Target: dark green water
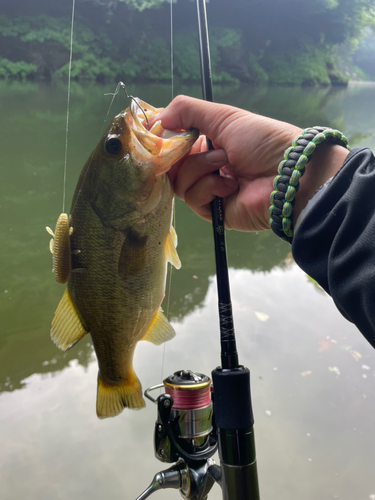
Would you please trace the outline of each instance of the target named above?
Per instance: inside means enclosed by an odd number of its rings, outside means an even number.
[[[95,414],[97,366],[90,343],[83,341],[65,355],[49,340],[49,324],[64,289],[54,281],[45,225],[53,227],[62,208],[62,197],[67,87],[0,83],[1,157],[0,209],[1,213],[0,249],[0,498],[5,500],[98,499],[133,499],[147,486],[156,471],[164,467],[153,457],[152,434],[156,411],[152,403],[140,412],[125,411],[115,419],[99,421]],[[227,238],[234,311],[241,362],[251,368],[261,499],[298,500],[328,499],[359,500],[375,495],[375,352],[356,330],[340,316],[330,298],[318,290],[290,260],[289,246],[270,234],[230,233]],[[173,275],[169,312],[178,336],[166,346],[163,376],[185,367],[208,374],[219,362],[218,329],[211,226],[191,213],[182,202],[177,202],[177,228],[182,269]],[[303,126],[334,125],[348,136],[351,146],[375,146],[375,85],[358,85],[343,89],[250,88],[246,87],[216,89],[215,99]],[[67,182],[67,207],[81,169],[99,138],[110,99],[111,87],[72,85]],[[135,368],[144,388],[160,382],[164,348],[140,342],[136,350]],[[166,105],[170,99],[169,86],[132,86],[129,91],[156,106]],[[110,116],[128,105],[121,95],[115,101]],[[178,492],[155,493],[155,498],[178,498]],[[178,92],[200,96],[198,88],[178,88]],[[217,486],[209,497],[214,500],[222,497]]]

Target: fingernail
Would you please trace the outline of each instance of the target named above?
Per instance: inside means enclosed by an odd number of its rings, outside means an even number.
[[[227,161],[227,157],[226,153],[223,149],[219,149],[217,150],[213,150],[206,153],[206,159],[208,163],[215,164],[219,164],[224,165]]]
[[[235,179],[229,177],[225,177],[224,180],[226,186],[232,189],[234,189],[238,187],[238,181]]]

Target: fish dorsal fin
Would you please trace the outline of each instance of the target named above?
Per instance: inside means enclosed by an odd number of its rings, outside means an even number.
[[[161,308],[159,308],[146,334],[142,339],[150,342],[156,345],[159,345],[166,341],[170,340],[176,335],[174,330],[168,320],[163,313]]]
[[[68,288],[66,288],[63,296],[58,305],[53,318],[51,328],[51,338],[53,341],[61,350],[66,351],[69,349],[88,333],[82,324],[69,293]]]
[[[172,225],[171,227],[167,237],[166,243],[166,247],[167,261],[169,261],[176,269],[180,269],[181,267],[181,262],[177,253],[176,246],[177,248],[177,235],[175,230]]]

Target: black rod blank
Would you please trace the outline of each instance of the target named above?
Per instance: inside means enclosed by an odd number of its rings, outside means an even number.
[[[226,251],[224,224],[224,207],[222,198],[217,197],[211,203],[211,209],[214,241],[219,307],[220,330],[221,336],[221,361],[223,369],[231,369],[239,366],[233,320]],[[207,101],[213,102],[213,94],[209,44],[207,20],[206,5],[206,0],[196,0],[198,23],[198,30],[203,99]],[[214,149],[211,139],[207,138],[207,150],[213,150]],[[219,175],[219,170],[214,173]]]
[[[250,373],[248,369],[239,365],[235,339],[229,282],[224,229],[224,208],[222,199],[217,197],[211,202],[211,207],[215,252],[218,291],[221,343],[221,358],[222,366],[215,369],[212,373],[214,391],[214,413],[216,422],[222,478],[222,490],[223,500],[259,500],[259,492],[253,426],[253,415],[251,406],[250,383]],[[199,45],[201,68],[203,98],[208,101],[213,101],[212,83],[207,23],[206,4],[205,0],[196,0],[198,21]],[[207,138],[207,149],[214,149],[211,141]]]

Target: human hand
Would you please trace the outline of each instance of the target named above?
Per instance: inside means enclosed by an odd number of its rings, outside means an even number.
[[[186,202],[193,211],[205,220],[211,221],[210,202],[217,196],[223,198],[225,213],[225,228],[243,231],[259,231],[269,228],[268,219],[269,198],[273,188],[273,180],[277,173],[277,168],[284,155],[284,151],[291,146],[293,139],[301,133],[301,129],[291,124],[265,117],[227,105],[208,102],[184,96],[177,96],[155,119],[160,119],[164,128],[175,130],[194,127],[211,139],[216,151],[207,152],[205,137],[201,136],[194,145],[189,156],[173,166],[169,174],[170,179],[177,196]],[[313,154],[305,174],[301,179],[293,210],[293,221],[297,219],[301,211],[319,187],[323,184],[339,170],[349,151],[339,145],[323,144]],[[212,174],[219,169],[220,176]]]
[[[169,173],[170,179],[177,196],[186,202],[191,209],[204,219],[211,221],[210,202],[217,196],[223,198],[225,210],[225,226],[229,229],[235,229],[243,231],[256,231],[268,229],[268,208],[273,179],[277,173],[278,163],[282,160],[285,149],[289,147],[294,137],[302,130],[292,125],[248,112],[231,106],[203,101],[179,95],[156,118],[161,119],[163,128],[175,130],[195,127],[212,140],[216,151],[207,151],[205,137],[201,136],[193,147],[190,155],[182,161],[174,165]],[[219,169],[220,176],[212,174]]]

